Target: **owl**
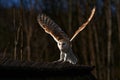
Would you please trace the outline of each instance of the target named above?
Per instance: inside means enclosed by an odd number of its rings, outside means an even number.
[[[78,28],[71,39],[70,39],[66,33],[55,23],[52,19],[47,16],[43,14],[38,15],[37,20],[40,26],[44,29],[46,33],[50,34],[57,43],[57,45],[60,51],[60,59],[56,61],[59,62],[68,62],[72,64],[76,64],[78,61],[77,57],[74,55],[71,44],[72,41],[80,31],[82,31],[91,20],[95,12],[95,6],[92,10],[91,14],[87,21],[84,23],[83,24],[83,25]]]

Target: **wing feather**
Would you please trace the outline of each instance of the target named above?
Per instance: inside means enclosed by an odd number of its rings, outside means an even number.
[[[87,21],[81,26],[80,26],[76,32],[75,32],[73,36],[70,40],[71,42],[78,34],[78,33],[82,31],[87,25],[91,20],[95,12],[95,6],[92,10],[91,14]]]
[[[50,34],[54,39],[56,42],[57,42],[62,39],[67,40],[69,40],[68,36],[66,35],[64,31],[62,31],[62,29],[51,19],[47,16],[43,14],[42,14],[38,16],[37,19],[40,26],[44,29],[46,33]]]

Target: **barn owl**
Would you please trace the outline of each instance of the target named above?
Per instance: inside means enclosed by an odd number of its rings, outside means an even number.
[[[86,22],[81,26],[76,31],[71,39],[70,39],[66,33],[51,19],[47,16],[43,14],[40,14],[37,18],[37,20],[40,26],[44,29],[46,33],[50,34],[57,43],[57,45],[60,51],[60,60],[59,58],[58,62],[68,62],[72,64],[76,64],[78,61],[76,57],[73,53],[71,43],[72,41],[80,31],[82,31],[90,21],[92,18],[95,12],[95,8],[93,8],[90,16]]]

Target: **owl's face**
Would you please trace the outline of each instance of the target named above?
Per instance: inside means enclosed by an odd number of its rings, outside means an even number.
[[[58,48],[63,51],[64,50],[68,50],[70,47],[70,43],[66,41],[61,41],[59,42],[58,43]]]

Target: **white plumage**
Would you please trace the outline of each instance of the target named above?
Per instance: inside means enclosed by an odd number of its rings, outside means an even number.
[[[57,61],[68,62],[74,64],[76,64],[78,60],[77,59],[75,55],[73,53],[72,49],[71,42],[76,36],[79,32],[83,30],[90,21],[92,18],[95,12],[95,8],[94,7],[90,16],[86,22],[81,26],[80,26],[71,39],[69,39],[68,35],[66,35],[64,31],[51,19],[47,16],[43,14],[39,15],[37,19],[39,24],[40,24],[40,25],[45,31],[47,33],[51,35],[57,43],[57,45],[60,51],[60,59]]]

